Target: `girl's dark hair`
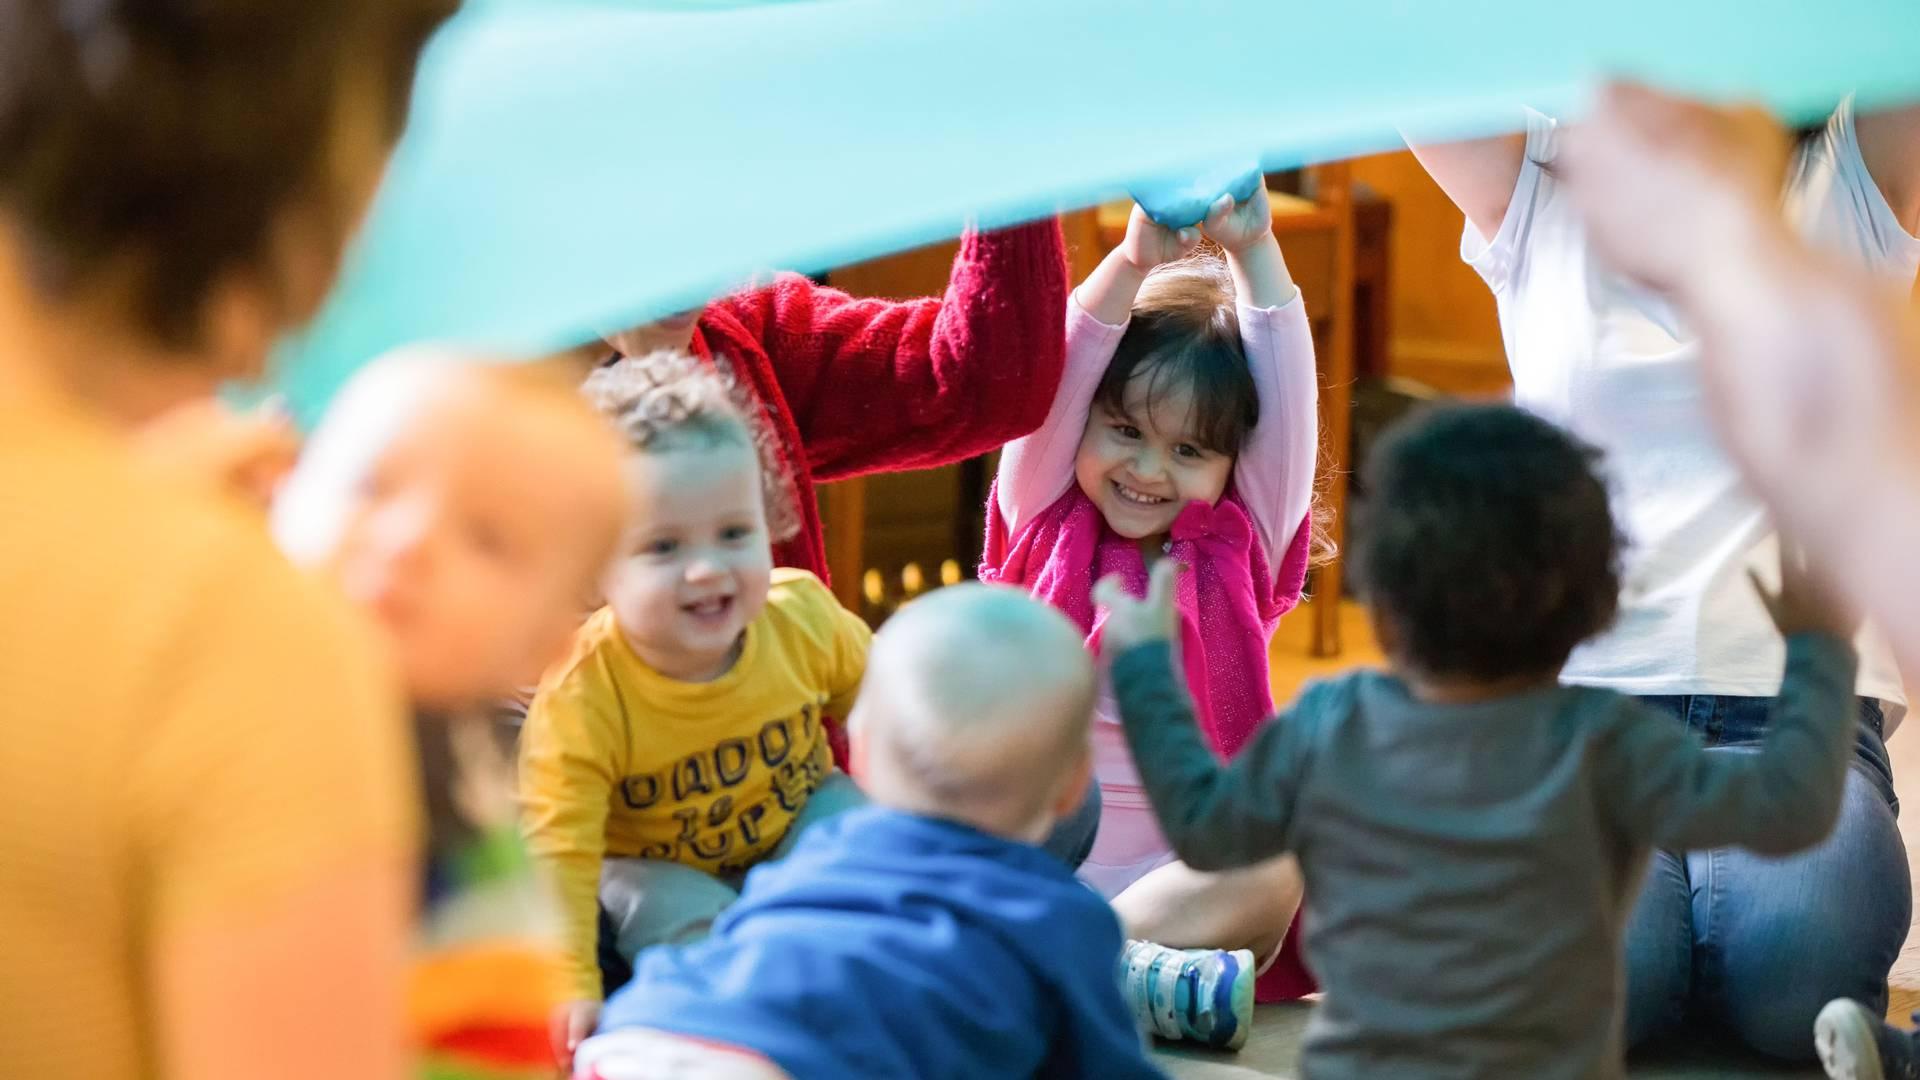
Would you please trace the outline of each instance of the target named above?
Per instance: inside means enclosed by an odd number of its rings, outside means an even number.
[[[111,265],[134,268],[135,312],[145,328],[170,345],[191,344],[207,293],[221,275],[264,254],[278,214],[325,175],[345,86],[358,80],[383,98],[390,135],[398,130],[417,54],[432,31],[455,5],[453,0],[0,0],[0,208],[25,247],[37,286],[55,295],[72,290]]]
[[[1615,614],[1620,590],[1620,540],[1598,470],[1599,453],[1545,420],[1507,405],[1451,405],[1426,409],[1393,426],[1364,466],[1369,509],[1359,529],[1355,571],[1376,616],[1392,634],[1395,658],[1425,674],[1493,681],[1512,676],[1547,676],[1558,672],[1577,645],[1609,626]]]
[[[1133,306],[1131,320],[1096,390],[1095,403],[1116,415],[1125,415],[1126,390],[1136,377],[1147,379],[1145,389],[1150,408],[1168,391],[1190,393],[1192,432],[1201,449],[1229,456],[1237,455],[1260,418],[1258,398],[1240,335],[1232,279],[1223,257],[1205,251],[1156,268],[1146,279]]]
[[[1147,379],[1144,390],[1149,409],[1170,389],[1188,392],[1193,436],[1201,449],[1236,457],[1259,421],[1259,400],[1239,329],[1236,298],[1231,273],[1223,256],[1216,249],[1204,248],[1185,258],[1156,268],[1141,287],[1131,313],[1130,321],[1096,390],[1094,403],[1115,415],[1125,415],[1126,390],[1135,377]],[[1316,497],[1308,522],[1310,563],[1317,566],[1331,560],[1337,550],[1331,538],[1329,509]]]

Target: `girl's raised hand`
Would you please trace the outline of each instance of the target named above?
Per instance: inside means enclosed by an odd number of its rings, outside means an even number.
[[[1101,629],[1101,653],[1109,659],[1139,645],[1174,639],[1178,624],[1176,597],[1178,580],[1185,566],[1170,559],[1162,559],[1153,566],[1145,599],[1137,599],[1129,595],[1121,578],[1112,575],[1102,579],[1094,587],[1093,600],[1108,613]]]
[[[1199,230],[1231,256],[1273,235],[1271,209],[1264,183],[1256,185],[1253,195],[1243,202],[1235,203],[1230,195],[1224,194],[1214,203]]]
[[[1199,244],[1202,234],[1198,228],[1168,229],[1153,222],[1139,206],[1135,205],[1131,211],[1125,236],[1117,250],[1122,258],[1142,275],[1158,266],[1182,258]]]

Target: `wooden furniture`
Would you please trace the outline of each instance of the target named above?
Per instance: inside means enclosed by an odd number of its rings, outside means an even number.
[[[946,468],[908,474],[879,475],[820,487],[821,514],[834,593],[848,609],[879,617],[887,605],[870,601],[866,588],[877,575],[886,591],[897,591],[904,567],[915,566],[929,583],[940,579],[940,564],[952,559],[969,576],[977,559],[990,461],[985,458]],[[946,288],[958,241],[948,241],[831,271],[829,284],[857,295],[900,299],[942,294]],[[1089,210],[1061,215],[1072,282],[1083,281],[1107,250],[1100,245],[1096,212]]]
[[[1390,275],[1390,243],[1394,219],[1393,203],[1376,195],[1361,197],[1356,193],[1353,204],[1354,257],[1353,280],[1355,333],[1354,338],[1354,367],[1357,380],[1383,378],[1390,373],[1392,365],[1392,295]]]

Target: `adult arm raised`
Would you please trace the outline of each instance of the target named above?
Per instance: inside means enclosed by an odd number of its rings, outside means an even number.
[[[1409,146],[1416,158],[1482,238],[1493,238],[1505,217],[1524,162],[1526,140],[1524,134],[1505,134],[1473,140],[1429,143],[1409,139]]]
[[[1920,234],[1920,104],[1904,107],[1859,113],[1855,119],[1855,129],[1862,157],[1872,177],[1903,227],[1909,234]]]
[[[1862,271],[1807,247],[1782,220],[1777,195],[1787,159],[1787,140],[1775,121],[1756,108],[1720,109],[1621,84],[1604,91],[1595,110],[1559,154],[1563,179],[1585,216],[1597,252],[1621,271],[1671,296],[1702,339],[1702,376],[1716,429],[1785,532],[1796,537],[1839,586],[1883,628],[1904,670],[1920,670],[1920,601],[1903,588],[1920,538],[1920,336],[1908,298]]]

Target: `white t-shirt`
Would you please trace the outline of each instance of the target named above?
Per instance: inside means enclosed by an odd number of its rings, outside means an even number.
[[[1776,566],[1773,526],[1715,437],[1706,413],[1695,344],[1667,303],[1595,264],[1583,224],[1549,170],[1555,151],[1555,122],[1535,113],[1529,117],[1526,157],[1506,217],[1490,243],[1468,224],[1461,253],[1494,291],[1518,404],[1560,423],[1604,452],[1616,521],[1627,537],[1626,578],[1619,617],[1612,630],[1574,652],[1563,674],[1564,681],[1638,694],[1774,695],[1780,685],[1785,647],[1746,577],[1747,568]],[[1857,146],[1850,102],[1797,150],[1783,200],[1789,217],[1809,240],[1909,288],[1920,270],[1920,240],[1906,232],[1869,175]],[[1870,628],[1862,636],[1859,693],[1887,702],[1890,724],[1903,713],[1906,697],[1889,648]]]

